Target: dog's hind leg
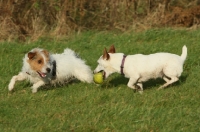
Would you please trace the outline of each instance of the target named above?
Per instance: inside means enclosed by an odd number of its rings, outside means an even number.
[[[26,79],[26,75],[25,77],[24,73],[21,72],[17,75],[13,76],[11,80],[10,81],[10,82],[8,86],[8,90],[11,91],[13,90],[14,86],[16,81],[22,81]]]
[[[163,79],[164,80],[166,81],[164,82],[169,82],[171,80],[169,79],[168,78],[164,76]]]
[[[84,68],[76,70],[75,71],[73,75],[74,77],[83,82],[92,83],[93,79],[93,75],[91,69],[90,71],[89,67],[85,67],[85,70]]]
[[[179,80],[179,78],[177,77],[171,77],[171,80],[169,80],[165,78],[166,79],[162,78],[167,82],[165,84],[158,88],[158,90],[162,89],[175,82]]]

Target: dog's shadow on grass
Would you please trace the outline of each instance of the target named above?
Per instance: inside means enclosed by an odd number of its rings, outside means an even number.
[[[127,85],[127,84],[129,80],[129,78],[125,78],[124,76],[118,76],[116,77],[111,79],[107,81],[106,80],[104,84],[102,84],[102,87],[106,88],[110,88],[117,87],[121,85]],[[149,89],[153,87],[157,87],[157,88],[161,86],[166,83],[163,79],[159,78],[157,79],[151,79],[143,83],[143,88],[145,89]],[[188,75],[183,75],[178,79],[180,80],[168,86],[178,86],[185,82],[187,79]]]
[[[67,87],[70,85],[74,85],[75,84],[80,83],[80,81],[76,79],[74,79],[69,81],[68,81],[62,84],[58,84],[60,83],[53,85],[47,84],[38,89],[40,91],[41,90],[42,91],[46,91],[58,89],[62,88]]]
[[[74,85],[79,83],[82,82],[76,79],[73,79],[69,81],[64,82],[66,83],[61,84],[57,84],[53,85],[47,84],[43,86],[39,87],[37,92],[42,91],[48,91],[52,90],[65,88],[71,85]],[[20,90],[19,88],[15,88],[11,91],[10,92],[11,94],[17,91],[24,91],[26,87],[28,89],[29,89],[34,85],[27,81],[25,82],[20,82],[14,87],[20,87]]]

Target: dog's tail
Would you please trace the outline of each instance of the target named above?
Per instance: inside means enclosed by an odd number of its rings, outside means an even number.
[[[81,58],[77,53],[72,50],[68,48],[67,47],[64,51],[64,54],[68,55],[72,55],[78,58]]]
[[[76,53],[72,50],[68,48],[67,47],[64,51],[64,54],[71,55],[75,55]]]
[[[182,52],[181,57],[182,61],[184,62],[187,56],[187,47],[184,45],[182,48]]]

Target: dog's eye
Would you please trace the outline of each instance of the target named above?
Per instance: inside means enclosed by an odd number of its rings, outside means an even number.
[[[42,60],[38,60],[38,64],[41,64],[42,62]]]

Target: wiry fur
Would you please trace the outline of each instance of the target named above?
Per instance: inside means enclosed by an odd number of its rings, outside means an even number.
[[[128,83],[127,86],[133,89],[137,89],[138,86],[140,91],[142,93],[143,89],[142,83],[150,79],[157,78],[162,78],[167,82],[158,89],[161,89],[177,81],[181,75],[183,71],[183,65],[185,60],[187,56],[187,50],[186,46],[183,46],[182,51],[182,55],[180,56],[175,54],[167,53],[158,53],[147,55],[140,54],[132,55],[128,55],[125,60],[123,72],[124,72],[125,77],[130,78]],[[120,72],[120,68],[124,54],[122,53],[115,53],[115,47],[111,45],[109,52],[105,49],[103,54],[98,60],[98,65],[94,72],[95,73],[103,70],[104,72],[105,78],[106,78],[111,74],[115,72],[121,73]]]
[[[33,83],[32,90],[33,93],[37,92],[38,88],[46,84],[49,84],[54,85],[60,83],[58,84],[63,84],[67,81],[73,77],[83,82],[85,82],[89,83],[93,82],[92,77],[93,76],[90,67],[85,64],[85,62],[76,55],[75,52],[70,49],[65,49],[63,53],[61,54],[51,54],[47,51],[43,49],[37,48],[36,48],[27,53],[23,59],[23,66],[21,72],[17,75],[13,76],[10,82],[8,87],[9,91],[13,90],[16,81],[21,81],[27,79],[32,83]],[[56,69],[53,63],[56,62]],[[56,74],[55,77],[53,72],[57,73]],[[53,69],[54,67],[56,70],[55,72]]]

